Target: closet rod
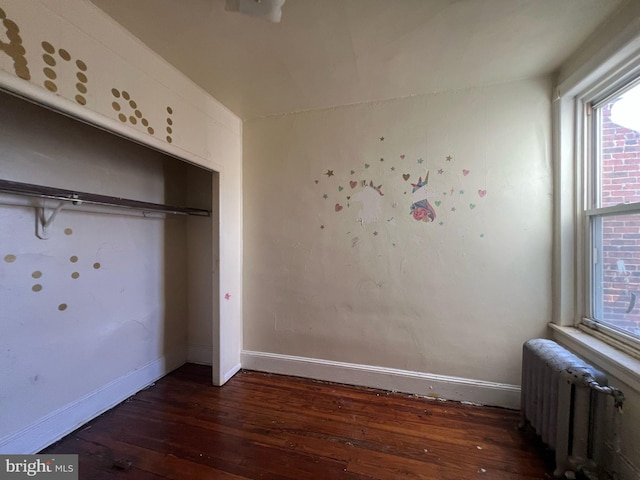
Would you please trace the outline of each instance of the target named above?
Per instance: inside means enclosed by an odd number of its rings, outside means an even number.
[[[76,205],[85,203],[95,205],[126,208],[157,212],[186,215],[204,216],[211,217],[211,211],[205,209],[201,209],[185,207],[180,207],[146,202],[122,198],[55,188],[44,186],[4,180],[0,179],[0,193],[6,193],[32,197],[52,199],[72,202]]]

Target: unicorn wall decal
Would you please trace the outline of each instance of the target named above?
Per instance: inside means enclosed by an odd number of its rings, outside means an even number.
[[[429,172],[428,171],[423,181],[421,176],[416,184],[411,184],[413,188],[412,191],[412,198],[413,202],[411,206],[410,212],[416,221],[433,222],[436,217],[436,213],[434,209],[428,201],[427,185],[429,176]]]

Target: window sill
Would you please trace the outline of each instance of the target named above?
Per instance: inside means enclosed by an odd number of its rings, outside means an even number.
[[[640,360],[639,360],[576,328],[559,326],[554,324],[549,324],[552,334],[552,338],[586,360],[592,363],[596,367],[615,377],[626,384],[634,390],[640,392]]]

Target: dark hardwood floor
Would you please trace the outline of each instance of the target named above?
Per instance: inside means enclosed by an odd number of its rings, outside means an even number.
[[[80,479],[177,479],[181,480],[196,479],[419,479],[450,480],[483,479],[543,479],[552,477],[552,461],[532,433],[518,431],[519,413],[508,410],[429,400],[409,395],[242,370],[222,388],[210,386],[210,368],[189,363],[46,449],[42,453],[78,453]]]

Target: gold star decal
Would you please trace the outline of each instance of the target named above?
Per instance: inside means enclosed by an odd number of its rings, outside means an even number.
[[[326,177],[330,177],[334,175],[334,171],[332,170],[326,170],[328,171],[324,174],[328,176]]]
[[[452,160],[452,156],[449,155],[446,157],[446,161],[450,161]]]

